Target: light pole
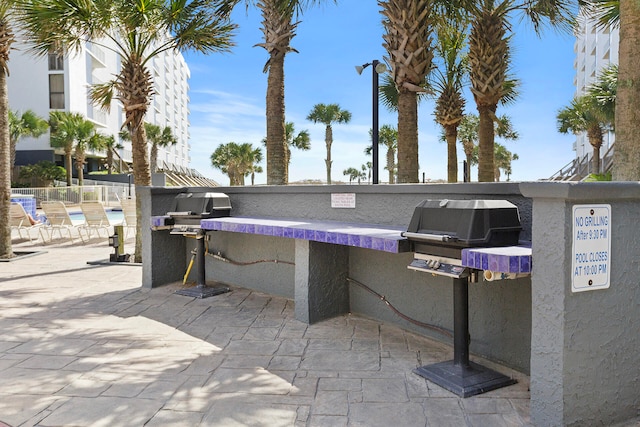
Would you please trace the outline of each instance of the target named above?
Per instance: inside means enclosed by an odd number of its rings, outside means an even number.
[[[365,68],[371,65],[372,67],[372,153],[373,160],[372,162],[373,174],[372,181],[374,185],[379,183],[378,173],[379,141],[379,90],[378,86],[379,74],[386,72],[386,65],[374,59],[371,63],[367,63],[360,66],[355,67],[359,75]]]

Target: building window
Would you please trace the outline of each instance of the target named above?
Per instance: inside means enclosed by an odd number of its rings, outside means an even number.
[[[60,71],[64,70],[64,58],[63,56],[56,53],[49,53],[48,56],[48,66],[49,70],[56,71]]]
[[[49,74],[49,87],[50,109],[65,109],[64,74]]]

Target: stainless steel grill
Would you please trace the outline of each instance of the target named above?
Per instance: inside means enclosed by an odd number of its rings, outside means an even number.
[[[192,263],[195,259],[197,280],[195,287],[178,290],[177,294],[198,298],[205,298],[230,291],[227,286],[207,286],[206,282],[205,261],[205,231],[201,229],[200,221],[203,219],[229,216],[231,209],[229,197],[225,193],[205,192],[186,192],[176,195],[171,211],[166,214],[169,218],[164,223],[172,228],[170,233],[196,238],[197,244],[196,249],[193,253]]]
[[[454,322],[454,360],[419,367],[413,372],[462,397],[468,397],[513,384],[515,380],[478,364],[469,361],[469,345],[468,284],[470,280],[477,280],[477,272],[462,265],[461,255],[463,248],[507,246],[517,245],[521,228],[518,210],[516,206],[504,200],[443,200],[426,200],[416,207],[407,231],[402,234],[410,241],[415,257],[407,268],[453,278]]]

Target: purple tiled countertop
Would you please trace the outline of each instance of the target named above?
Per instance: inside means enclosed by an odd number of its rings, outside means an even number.
[[[379,225],[347,223],[331,221],[317,221],[313,220],[260,218],[254,217],[224,217],[201,220],[201,226],[204,230],[236,232],[308,240],[377,250],[394,253],[408,252],[410,249],[408,240],[401,236],[401,232],[406,231],[405,227],[383,226]]]
[[[523,246],[510,246],[508,247],[478,248],[467,248],[462,250],[462,265],[468,267],[480,270],[508,273],[531,273],[531,268],[532,252],[531,247]]]

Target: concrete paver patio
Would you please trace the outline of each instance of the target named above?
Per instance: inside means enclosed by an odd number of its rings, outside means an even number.
[[[104,239],[86,244],[63,242],[44,246],[25,242],[14,243],[14,250],[43,250],[47,253],[0,265],[0,420],[12,426],[458,426],[529,426],[529,377],[486,361],[482,362],[518,379],[518,384],[464,400],[411,373],[416,366],[452,358],[452,348],[393,326],[354,315],[343,316],[309,326],[294,319],[293,301],[235,287],[230,293],[200,300],[173,294],[181,283],[150,290],[141,288],[141,267],[132,265],[88,265],[87,261],[106,260],[111,250]]]

